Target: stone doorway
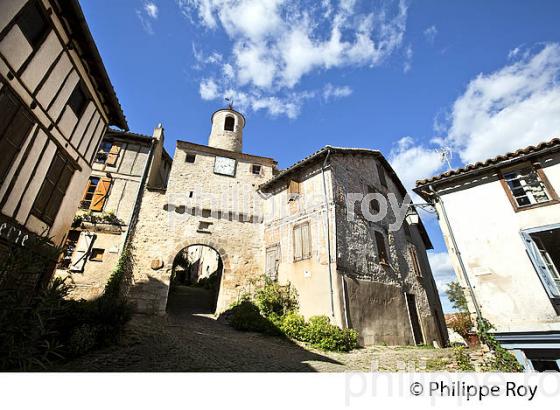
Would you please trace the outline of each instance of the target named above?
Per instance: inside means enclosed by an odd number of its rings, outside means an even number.
[[[173,314],[189,313],[214,314],[216,310],[219,293],[223,272],[223,261],[219,253],[212,247],[205,245],[191,245],[179,251],[174,260],[167,302],[166,311]]]

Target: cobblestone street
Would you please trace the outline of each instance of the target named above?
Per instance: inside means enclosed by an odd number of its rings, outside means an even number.
[[[187,309],[183,306],[175,307],[171,305],[170,313],[163,317],[137,315],[128,323],[124,337],[119,344],[106,349],[94,352],[58,367],[55,371],[168,371],[191,372],[324,372],[369,371],[373,368],[383,371],[411,370],[454,370],[452,349],[437,349],[410,347],[388,347],[380,346],[358,349],[349,353],[329,353],[316,350],[283,338],[267,336],[261,334],[236,331],[225,323],[214,319],[212,315],[198,312],[194,309]]]

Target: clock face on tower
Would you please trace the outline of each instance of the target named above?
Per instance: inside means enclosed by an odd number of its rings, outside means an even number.
[[[231,176],[235,176],[236,168],[236,160],[231,158],[223,157],[216,157],[214,167],[214,173],[222,175]]]

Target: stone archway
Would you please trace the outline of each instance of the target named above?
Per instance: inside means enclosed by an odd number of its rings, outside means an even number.
[[[173,300],[176,295],[173,294],[175,284],[173,283],[177,268],[176,263],[177,257],[182,254],[195,247],[207,248],[212,250],[218,255],[220,268],[218,285],[215,296],[214,305],[212,311],[204,312],[201,309],[201,313],[219,313],[221,305],[224,305],[220,301],[224,299],[224,285],[228,280],[231,273],[230,259],[225,249],[215,242],[208,240],[188,240],[177,245],[168,257],[166,265],[169,273],[167,293],[165,303],[166,312],[170,306],[174,310],[183,306],[186,308],[196,308],[186,300],[181,301]],[[200,290],[188,289],[182,286],[183,297],[196,297],[202,293]]]

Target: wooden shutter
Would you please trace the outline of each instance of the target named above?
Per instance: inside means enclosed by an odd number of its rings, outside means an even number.
[[[91,249],[95,235],[89,232],[81,232],[77,243],[76,248],[72,256],[70,270],[74,272],[81,272],[84,270],[84,266],[87,260],[87,257]]]
[[[266,273],[269,278],[273,279],[277,279],[278,259],[278,248],[279,247],[275,246],[270,248],[266,250]]]
[[[117,161],[120,153],[121,148],[120,144],[113,144],[109,152],[108,157],[106,163],[106,165],[111,166],[116,166]]]
[[[416,251],[414,245],[410,245],[409,248],[409,253],[413,266],[413,270],[415,271],[416,275],[421,277],[422,276],[422,272],[419,263]]]
[[[0,153],[1,157],[0,166],[0,183],[4,179],[10,169],[33,126],[33,121],[31,116],[12,93],[5,86],[0,95]]]
[[[105,178],[101,178],[98,184],[91,203],[90,208],[91,211],[102,211],[105,203],[108,196],[111,184],[111,178],[103,177]]]
[[[299,194],[300,192],[300,183],[296,181],[292,180],[289,181],[288,189],[288,193],[291,194]]]
[[[302,257],[303,259],[310,258],[311,256],[311,246],[310,239],[309,224],[307,223],[301,226],[302,253]]]
[[[298,261],[302,259],[302,236],[301,225],[294,227],[294,261]]]

